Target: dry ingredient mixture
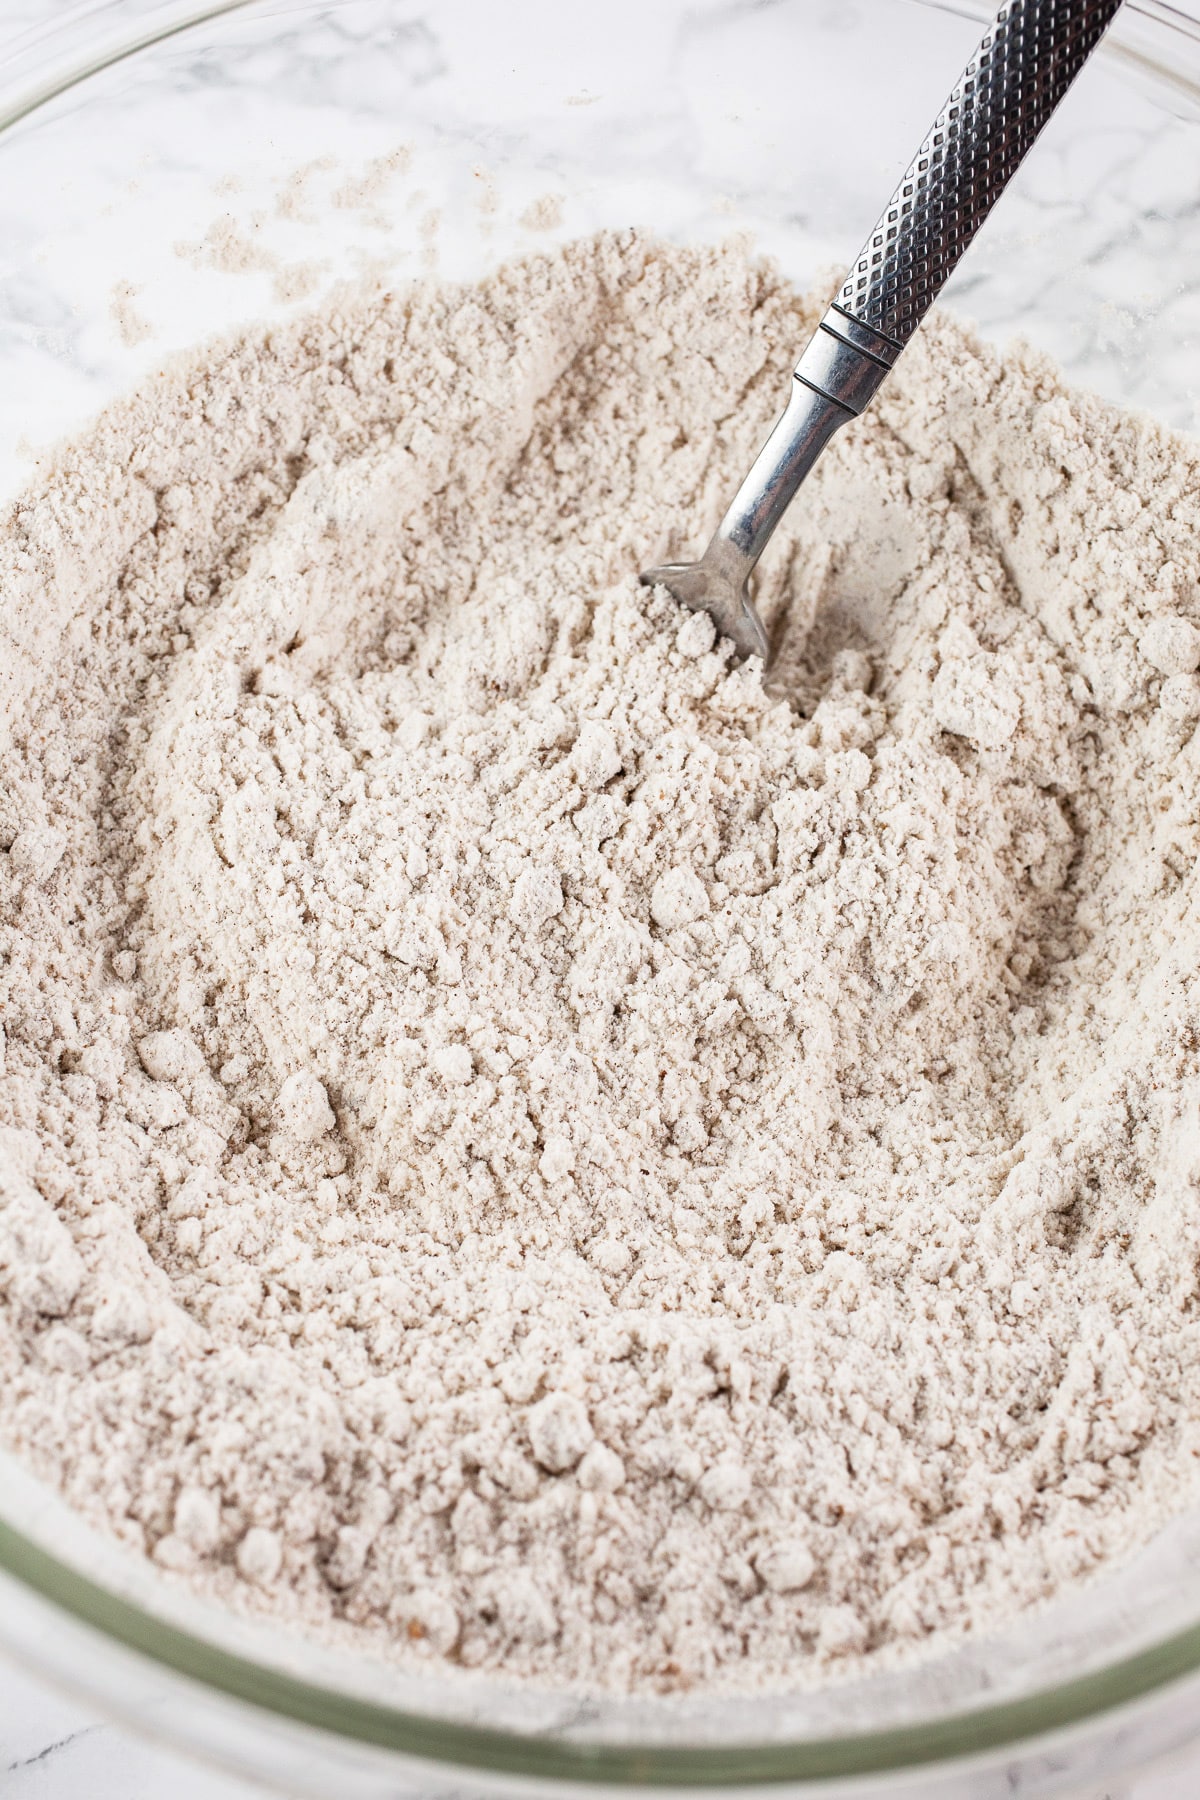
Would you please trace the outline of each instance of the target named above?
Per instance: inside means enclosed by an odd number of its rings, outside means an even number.
[[[590,1687],[752,1686],[830,1677],[986,1628],[1132,1549],[1197,1493],[1200,1450],[1200,887],[1200,454],[1192,443],[1077,393],[1029,351],[1002,358],[945,317],[921,332],[872,412],[835,441],[774,545],[765,590],[791,706],[713,642],[712,623],[635,584],[643,562],[698,548],[774,414],[816,307],[742,252],[673,249],[611,235],[509,267],[481,285],[360,296],[173,366],[56,458],[0,531],[7,731],[0,784],[3,1070],[0,1080],[0,1432],[81,1511],[214,1597],[410,1655]]]

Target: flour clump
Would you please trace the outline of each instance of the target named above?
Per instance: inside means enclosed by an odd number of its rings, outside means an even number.
[[[751,1687],[827,1678],[946,1648],[1124,1557],[1196,1494],[1200,1211],[1200,735],[1200,461],[1192,444],[1075,393],[1032,352],[996,353],[944,316],[922,330],[870,412],[831,445],[773,543],[760,600],[780,650],[773,688],[637,570],[696,548],[776,413],[789,366],[820,310],[739,250],[672,250],[633,236],[604,236],[506,268],[477,286],[371,294],[199,351],[64,449],[0,526],[6,710],[0,769],[0,1350],[6,1443],[85,1514],[208,1595],[383,1651],[588,1688]]]

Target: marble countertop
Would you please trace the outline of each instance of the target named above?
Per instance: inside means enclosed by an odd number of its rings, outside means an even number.
[[[208,1768],[131,1733],[0,1660],[0,1793],[4,1800],[168,1800],[262,1800],[262,1788]],[[1195,1800],[1200,1791],[1200,1750],[1199,1746],[1142,1772],[1137,1778],[1076,1791],[1061,1800]]]
[[[247,1800],[262,1791],[225,1774],[210,1770],[132,1734],[25,1672],[0,1663],[0,1795],[6,1800],[163,1800]],[[1200,1792],[1200,1738],[1195,1750],[1116,1785],[1089,1789],[1074,1800],[1193,1800]],[[73,0],[4,0],[0,21],[0,47],[28,29],[72,11]],[[1184,9],[1200,19],[1200,0],[1178,0]]]

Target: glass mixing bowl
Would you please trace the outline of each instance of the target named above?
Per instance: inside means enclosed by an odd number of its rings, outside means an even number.
[[[604,227],[638,226],[693,242],[745,233],[801,283],[839,275],[978,35],[979,9],[893,0],[617,0],[588,10],[552,0],[257,0],[193,9],[122,0],[76,9],[19,42],[0,66],[0,487],[8,497],[30,479],[40,450],[180,348],[218,329],[296,309],[347,277],[476,276],[516,252]],[[0,1646],[133,1723],[297,1794],[377,1800],[407,1794],[776,1787],[809,1795],[1042,1795],[1103,1778],[1184,1741],[1200,1721],[1200,1512],[1167,1525],[1135,1561],[1000,1631],[916,1667],[813,1691],[739,1697],[595,1698],[534,1691],[452,1670],[411,1672],[217,1611],[91,1531],[22,1469],[0,1457]],[[1077,382],[1191,428],[1200,402],[1200,32],[1174,9],[1145,0],[1127,9],[956,277],[947,298],[997,338],[1021,334],[1052,354]]]

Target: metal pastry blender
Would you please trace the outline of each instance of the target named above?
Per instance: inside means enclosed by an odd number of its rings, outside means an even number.
[[[940,112],[796,365],[787,406],[757,457],[700,561],[654,567],[641,574],[643,584],[663,584],[683,605],[708,612],[741,655],[769,658],[769,639],[749,594],[749,577],[798,488],[837,429],[865,410],[999,197],[1119,9],[1122,0],[1012,0],[1000,10]]]

